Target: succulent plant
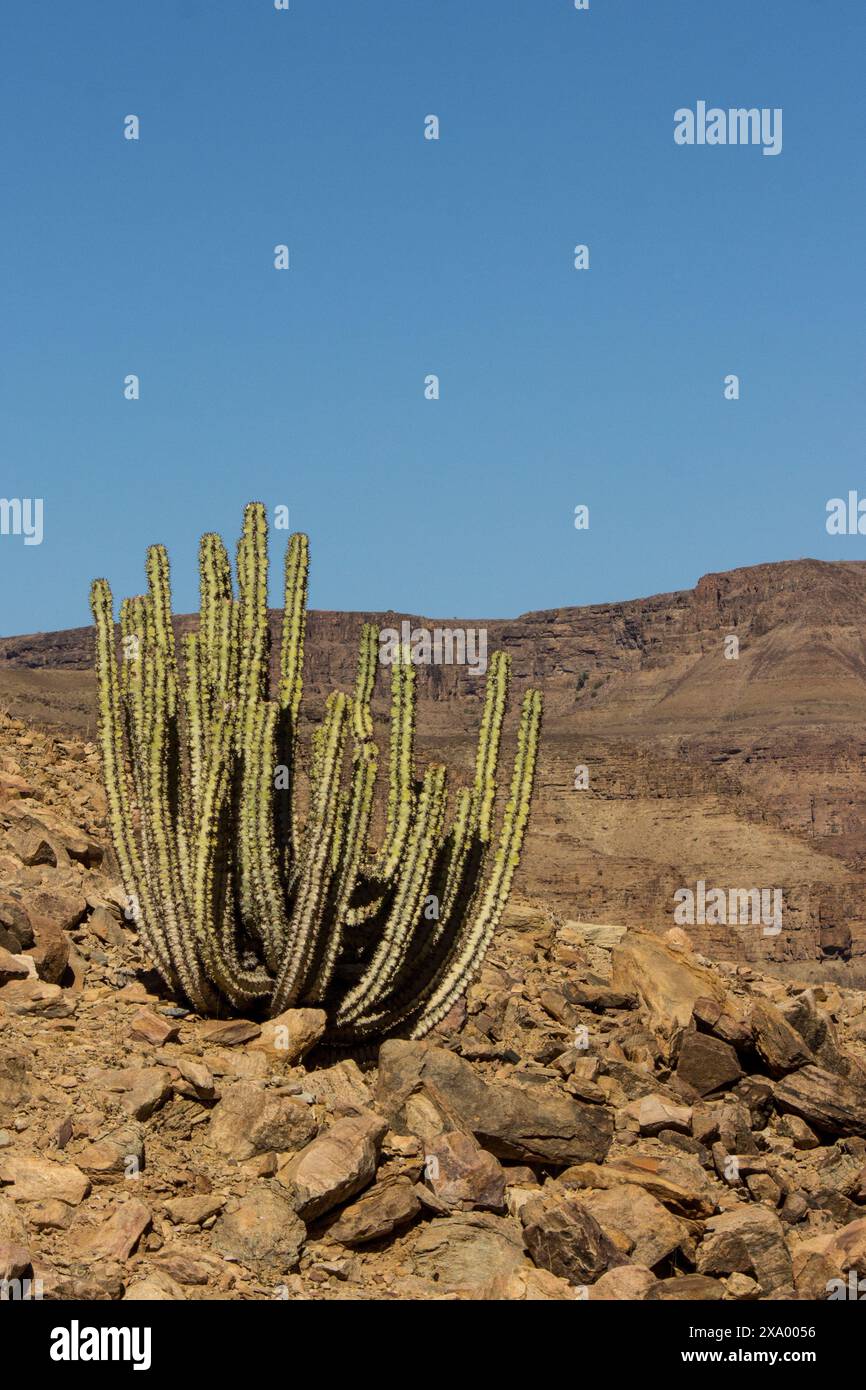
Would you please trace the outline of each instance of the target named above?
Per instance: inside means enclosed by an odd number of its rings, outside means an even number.
[[[167,551],[156,545],[147,550],[147,593],[121,603],[119,657],[111,591],[104,578],[92,584],[99,700],[99,738],[112,838],[132,915],[163,980],[200,1013],[252,1010],[276,1015],[290,1007],[312,1005],[326,1010],[329,1042],[348,1046],[394,1034],[418,1038],[437,1025],[463,993],[482,962],[509,895],[528,820],[541,722],[541,695],[532,689],[524,695],[510,789],[495,833],[496,774],[509,678],[509,657],[496,652],[489,665],[472,785],[456,791],[452,823],[446,823],[446,769],[432,764],[417,781],[414,766],[415,671],[407,648],[392,665],[387,807],[381,844],[373,850],[369,838],[379,760],[370,705],[379,664],[378,629],[364,624],[354,691],[330,694],[304,760],[299,738],[308,564],[308,537],[295,533],[287,546],[278,680],[271,694],[267,595],[267,521],[263,504],[250,503],[237,550],[237,596],[227,551],[217,534],[201,537],[199,628],[175,644]]]

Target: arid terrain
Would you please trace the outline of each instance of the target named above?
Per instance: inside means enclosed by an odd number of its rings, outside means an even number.
[[[805,561],[706,577],[691,591],[611,606],[543,613],[488,625],[490,645],[511,651],[517,692],[531,679],[545,688],[546,721],[532,832],[515,894],[479,979],[425,1042],[389,1041],[370,1057],[335,1056],[318,1046],[325,1018],[318,1010],[292,1010],[275,1023],[197,1018],[162,990],[130,922],[108,842],[94,735],[88,630],[0,641],[0,1279],[49,1299],[826,1300],[866,1273],[866,924],[861,907],[866,823],[862,715],[866,670],[858,620],[866,602],[866,566]],[[421,756],[444,755],[459,779],[469,771],[479,683],[461,668],[420,669],[418,725]],[[673,892],[702,878],[710,886],[782,888],[783,930],[767,936],[757,925],[675,927]],[[351,683],[360,615],[313,614],[307,649],[308,716],[315,715],[327,690]],[[739,636],[739,659],[725,659],[725,638]],[[573,786],[579,765],[590,773],[586,791]]]
[[[866,564],[802,560],[706,576],[692,589],[624,603],[532,613],[509,621],[411,619],[420,625],[487,627],[489,651],[502,646],[512,654],[515,701],[526,684],[541,684],[545,698],[545,726],[532,825],[521,874],[522,890],[566,917],[661,929],[673,925],[674,892],[703,880],[709,888],[782,890],[782,932],[766,935],[752,924],[697,924],[692,929],[698,947],[714,957],[792,967],[799,977],[866,985],[866,661]],[[29,723],[94,736],[90,631],[84,629],[0,640],[0,706]],[[418,742],[421,753],[444,758],[457,772],[470,768],[483,681],[462,666],[419,668]],[[307,711],[316,715],[327,692],[352,685],[358,631],[364,619],[395,626],[404,615],[311,613],[306,654]],[[387,714],[387,684],[380,678],[376,705]],[[739,658],[726,659],[726,638],[738,637]],[[588,788],[575,790],[575,769],[587,768]]]

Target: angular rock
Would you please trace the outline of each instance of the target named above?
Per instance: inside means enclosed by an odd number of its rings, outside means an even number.
[[[35,965],[30,957],[13,954],[0,945],[0,987],[14,980],[19,980],[31,978],[35,971]]]
[[[377,1104],[397,1127],[404,1128],[403,1111],[410,1094],[426,1081],[442,1094],[462,1129],[470,1131],[485,1148],[501,1159],[547,1163],[558,1167],[586,1160],[602,1161],[612,1140],[613,1123],[610,1111],[604,1106],[577,1102],[552,1090],[536,1088],[531,1091],[511,1083],[486,1083],[463,1058],[432,1044],[391,1040],[380,1048]]]
[[[575,1194],[559,1188],[531,1199],[522,1206],[520,1213],[527,1251],[535,1264],[574,1284],[581,1285],[591,1284],[609,1269],[627,1263],[625,1256],[617,1247],[585,1205]]]
[[[495,1156],[482,1148],[472,1136],[458,1130],[443,1133],[425,1143],[425,1178],[430,1189],[447,1206],[465,1209],[478,1208],[499,1211],[505,1207],[506,1173]]]
[[[628,1103],[619,1113],[633,1118],[637,1122],[640,1134],[657,1135],[662,1129],[671,1129],[686,1134],[690,1133],[692,1117],[692,1108],[678,1103],[660,1094],[654,1094],[641,1097]]]
[[[77,1161],[84,1172],[103,1179],[109,1178],[126,1177],[141,1171],[144,1166],[145,1151],[142,1126],[132,1121],[112,1129],[84,1148],[77,1156]]]
[[[742,1072],[736,1053],[730,1045],[710,1035],[692,1032],[684,1036],[677,1062],[676,1076],[700,1095],[706,1095],[729,1086],[740,1079]]]
[[[29,1250],[25,1245],[8,1243],[0,1241],[0,1285],[5,1281],[20,1279],[27,1277],[32,1267],[32,1258]]]
[[[298,1212],[308,1221],[320,1216],[359,1192],[371,1182],[375,1173],[381,1142],[387,1130],[387,1123],[372,1111],[339,1119],[292,1158],[277,1174],[278,1181],[292,1192]]]
[[[228,1087],[212,1113],[208,1135],[209,1145],[227,1158],[240,1161],[268,1151],[298,1151],[315,1136],[318,1126],[307,1105],[291,1097],[276,1094],[246,1082],[238,1082]]]
[[[208,1044],[226,1047],[238,1046],[256,1039],[260,1036],[262,1030],[259,1024],[243,1019],[229,1019],[227,1020],[209,1020],[204,1023],[201,1030],[202,1040]]]
[[[174,1084],[174,1090],[181,1094],[190,1095],[204,1101],[212,1100],[216,1093],[214,1077],[207,1066],[190,1058],[180,1055],[175,1064],[182,1080]]]
[[[344,1208],[337,1219],[327,1230],[328,1238],[349,1247],[354,1247],[389,1236],[397,1229],[406,1225],[416,1217],[421,1210],[421,1204],[410,1178],[399,1176],[375,1184],[353,1202]]]
[[[104,1220],[96,1227],[82,1227],[73,1232],[70,1238],[70,1245],[78,1256],[86,1261],[109,1260],[124,1262],[130,1257],[141,1237],[151,1224],[151,1213],[144,1203],[136,1199],[129,1199],[121,1204]]]
[[[332,1114],[336,1116],[355,1114],[368,1109],[373,1105],[373,1094],[356,1062],[350,1057],[328,1067],[309,1072],[305,1085],[316,1101],[323,1106]]]
[[[689,1024],[696,999],[702,998],[714,999],[723,1004],[727,995],[725,988],[713,973],[699,964],[686,952],[676,949],[650,933],[630,930],[613,950],[611,983],[613,987],[627,994],[636,994],[647,1012],[651,1025],[668,1037],[677,1028],[684,1028]]]
[[[671,1215],[661,1203],[643,1188],[632,1184],[621,1184],[607,1190],[584,1192],[579,1199],[616,1246],[621,1250],[626,1242],[629,1260],[635,1264],[651,1268],[678,1248],[688,1238],[688,1230],[684,1222]]]
[[[622,1183],[632,1183],[642,1187],[673,1212],[688,1218],[707,1218],[717,1209],[716,1196],[709,1179],[697,1159],[689,1155],[663,1156],[634,1152],[601,1165],[585,1164],[569,1168],[558,1176],[560,1185],[584,1188],[610,1189]]]
[[[179,1027],[177,1023],[155,1013],[149,1010],[141,1010],[132,1020],[130,1028],[130,1037],[135,1040],[143,1041],[157,1047],[162,1046],[177,1039],[179,1035]]]
[[[815,1066],[809,1065],[789,1075],[776,1085],[775,1099],[778,1110],[793,1112],[819,1132],[833,1135],[866,1137],[866,1087]]]
[[[659,1281],[651,1287],[644,1297],[646,1301],[722,1301],[726,1295],[725,1287],[722,1282],[700,1274],[691,1274]]]
[[[793,1273],[790,1255],[784,1237],[784,1229],[777,1215],[763,1207],[751,1206],[721,1213],[707,1221],[704,1238],[698,1249],[696,1267],[699,1274],[730,1274],[738,1272],[754,1276],[766,1296],[792,1283]]]
[[[755,999],[752,1004],[751,1021],[755,1049],[772,1077],[779,1078],[811,1062],[812,1056],[799,1034],[785,1018],[781,1012],[764,999]]]
[[[288,1065],[296,1065],[315,1045],[325,1033],[327,1017],[323,1010],[312,1008],[289,1009],[265,1023],[258,1038],[250,1044],[251,1049],[265,1052],[272,1060]]]
[[[90,1192],[90,1181],[75,1164],[49,1159],[34,1153],[12,1150],[0,1153],[0,1184],[10,1184],[3,1188],[4,1194],[17,1202],[40,1202],[54,1198],[73,1206],[79,1205]]]
[[[212,1232],[213,1245],[226,1258],[256,1267],[275,1268],[282,1272],[297,1268],[306,1233],[304,1223],[300,1220],[288,1199],[270,1187],[262,1185],[253,1189],[240,1199],[232,1199],[217,1221]]]
[[[489,1213],[458,1213],[443,1219],[435,1219],[419,1232],[412,1245],[412,1258],[416,1274],[429,1280],[441,1292],[476,1297],[495,1280],[508,1277],[524,1264],[524,1246],[519,1226],[512,1219],[495,1216]]]
[[[225,1205],[226,1199],[218,1194],[202,1194],[166,1200],[164,1208],[173,1224],[200,1225],[211,1217],[219,1213]]]
[[[496,1276],[479,1296],[484,1299],[496,1301],[572,1301],[578,1296],[577,1291],[566,1281],[546,1271],[524,1263],[509,1274]]]
[[[589,1294],[590,1301],[639,1301],[644,1299],[657,1282],[656,1277],[649,1268],[635,1264],[616,1267],[604,1274],[590,1287]]]
[[[12,1123],[29,1096],[30,1086],[25,1058],[21,1054],[8,1051],[0,1051],[0,1123]]]
[[[9,982],[3,989],[2,1002],[11,1013],[22,1015],[32,1015],[50,1018],[69,1018],[74,1012],[74,1005],[58,984],[50,983],[34,978]]]

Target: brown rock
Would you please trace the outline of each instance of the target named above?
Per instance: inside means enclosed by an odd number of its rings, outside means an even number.
[[[577,1291],[566,1280],[559,1278],[548,1271],[525,1264],[513,1270],[510,1274],[497,1276],[480,1294],[481,1298],[496,1301],[571,1301],[578,1297]]]
[[[793,1112],[818,1131],[834,1135],[854,1135],[866,1137],[866,1087],[814,1066],[808,1065],[784,1078],[776,1087],[775,1095],[776,1105],[780,1110]]]
[[[729,1086],[740,1079],[742,1072],[734,1049],[722,1040],[706,1034],[692,1032],[685,1035],[678,1057],[676,1076],[699,1095],[706,1095]]]
[[[726,1291],[724,1285],[719,1281],[700,1274],[693,1274],[661,1280],[654,1284],[644,1296],[646,1301],[719,1301],[725,1298]]]
[[[659,1094],[651,1094],[631,1101],[623,1107],[620,1113],[633,1119],[637,1124],[641,1134],[656,1135],[663,1129],[671,1129],[686,1134],[690,1133],[692,1117],[692,1108],[685,1106]]]
[[[72,1163],[56,1161],[31,1152],[11,1151],[0,1152],[0,1184],[10,1184],[3,1192],[15,1202],[40,1202],[54,1198],[73,1206],[79,1205],[90,1193],[90,1182],[82,1171]]]
[[[813,1060],[809,1051],[799,1034],[776,1008],[764,999],[755,999],[752,1004],[751,1021],[755,1048],[771,1076],[778,1078],[807,1064]]]
[[[670,1214],[661,1203],[643,1188],[632,1184],[621,1184],[607,1190],[582,1192],[579,1199],[615,1245],[621,1250],[626,1248],[630,1260],[638,1265],[652,1267],[679,1248],[689,1234],[685,1223]]]
[[[777,1215],[763,1207],[751,1206],[721,1213],[707,1221],[704,1238],[697,1252],[697,1272],[703,1274],[728,1274],[739,1272],[751,1275],[758,1281],[764,1294],[769,1295],[780,1288],[791,1284],[793,1280],[791,1260],[784,1237],[784,1229]]]
[[[387,1130],[387,1123],[372,1111],[339,1119],[292,1158],[278,1173],[278,1181],[293,1192],[299,1213],[307,1220],[314,1219],[353,1196],[367,1186],[374,1176],[381,1142]]]
[[[270,1187],[263,1185],[255,1188],[240,1199],[232,1199],[218,1219],[212,1233],[213,1244],[226,1258],[256,1267],[275,1268],[282,1272],[297,1268],[306,1233],[305,1225],[298,1217],[288,1199]]]
[[[0,1285],[5,1281],[21,1279],[29,1274],[32,1264],[32,1259],[29,1249],[23,1245],[0,1241]]]
[[[207,1044],[227,1047],[236,1046],[252,1041],[260,1036],[262,1030],[259,1024],[241,1019],[229,1019],[227,1020],[209,1020],[204,1023],[201,1030],[202,1040]]]
[[[591,1301],[639,1301],[644,1299],[657,1282],[656,1277],[649,1268],[637,1264],[620,1266],[610,1270],[601,1276],[590,1288],[589,1297]]]
[[[134,1016],[130,1028],[130,1038],[148,1043],[156,1047],[162,1046],[177,1039],[180,1031],[178,1024],[148,1010],[142,1010]]]
[[[356,1114],[373,1106],[373,1095],[354,1059],[345,1059],[328,1067],[317,1069],[308,1074],[305,1085],[316,1101],[334,1115]]]
[[[81,1168],[87,1173],[102,1179],[124,1177],[140,1172],[144,1165],[145,1152],[142,1126],[134,1121],[115,1127],[87,1146],[76,1157]]]
[[[9,1123],[14,1119],[29,1096],[30,1088],[25,1058],[20,1054],[9,1051],[0,1051],[0,1123]]]
[[[688,952],[676,949],[650,933],[629,930],[612,952],[612,986],[626,994],[636,994],[647,1012],[651,1026],[668,1036],[678,1027],[683,1029],[689,1024],[696,1000],[706,998],[724,1002],[726,995],[724,987],[712,972],[698,964]]]
[[[77,1255],[87,1261],[111,1260],[121,1262],[126,1261],[135,1249],[141,1237],[151,1224],[151,1213],[145,1205],[136,1199],[129,1199],[118,1206],[96,1227],[81,1227],[71,1233],[70,1245]]]
[[[11,981],[31,978],[35,968],[29,957],[15,955],[0,945],[0,987]]]
[[[289,1009],[265,1023],[258,1038],[251,1043],[251,1050],[263,1050],[272,1060],[292,1066],[300,1061],[322,1037],[326,1029],[327,1016],[323,1010],[313,1008]]]
[[[476,1298],[497,1279],[510,1277],[524,1262],[524,1248],[519,1226],[512,1219],[495,1216],[489,1213],[457,1213],[446,1218],[435,1219],[419,1231],[411,1245],[415,1273],[433,1283],[438,1291]]]
[[[32,978],[30,979],[12,981],[3,987],[2,1002],[11,1013],[22,1015],[33,1015],[50,1018],[69,1018],[74,1012],[74,1003],[66,995],[59,985]]]
[[[213,1099],[216,1093],[214,1077],[207,1066],[190,1058],[180,1055],[174,1063],[180,1075],[181,1081],[175,1083],[174,1089],[181,1094],[193,1096],[198,1099],[205,1101]]]
[[[227,1158],[239,1161],[270,1151],[294,1151],[300,1149],[316,1135],[317,1125],[308,1106],[294,1098],[273,1093],[247,1082],[237,1082],[227,1088],[222,1098],[213,1111],[209,1126],[208,1139],[210,1146]]]
[[[536,1087],[531,1091],[515,1084],[483,1082],[468,1062],[445,1049],[430,1044],[390,1040],[380,1048],[377,1104],[395,1125],[408,1128],[403,1113],[408,1097],[426,1081],[441,1093],[462,1128],[472,1133],[484,1147],[501,1159],[546,1163],[561,1166],[591,1158],[599,1162],[607,1153],[613,1133],[612,1117],[607,1107],[577,1102],[552,1089]]]
[[[220,1212],[225,1205],[225,1198],[217,1194],[203,1194],[171,1199],[165,1202],[164,1208],[173,1224],[200,1225],[211,1217]]]
[[[371,1241],[385,1238],[414,1219],[421,1210],[421,1204],[410,1178],[400,1176],[375,1184],[344,1209],[327,1231],[328,1238],[349,1247],[355,1247]]]
[[[478,1208],[500,1211],[505,1205],[506,1174],[496,1157],[483,1149],[471,1135],[452,1130],[441,1134],[425,1143],[425,1177],[428,1185],[435,1195],[449,1207]]]
[[[564,1189],[558,1188],[531,1199],[522,1206],[520,1213],[527,1251],[535,1264],[574,1284],[581,1285],[591,1284],[609,1269],[626,1263],[626,1259],[582,1201]]]
[[[688,1218],[706,1218],[716,1210],[716,1196],[709,1179],[697,1159],[689,1155],[663,1156],[635,1152],[601,1165],[586,1164],[573,1167],[560,1174],[558,1180],[561,1185],[582,1188],[610,1189],[622,1183],[632,1183],[642,1187],[673,1212]]]

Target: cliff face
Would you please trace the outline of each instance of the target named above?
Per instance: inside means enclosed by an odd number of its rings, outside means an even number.
[[[709,954],[737,959],[812,962],[851,958],[857,968],[866,962],[866,651],[862,630],[866,604],[866,564],[803,560],[707,575],[693,589],[629,602],[536,612],[511,620],[411,618],[412,626],[486,629],[488,651],[503,647],[511,653],[515,696],[530,682],[545,689],[545,728],[533,826],[521,875],[523,892],[543,897],[565,916],[656,927],[671,926],[679,888],[781,889],[783,897],[782,931],[766,934],[760,925],[710,920],[689,929]],[[82,629],[0,640],[0,700],[13,714],[44,724],[92,731],[91,633]],[[419,666],[419,745],[421,756],[445,757],[459,777],[469,770],[484,680],[464,665]],[[307,713],[315,716],[327,691],[352,684],[358,630],[365,619],[398,629],[404,614],[311,613],[307,649]],[[377,704],[382,717],[387,710],[385,680],[380,681]]]

